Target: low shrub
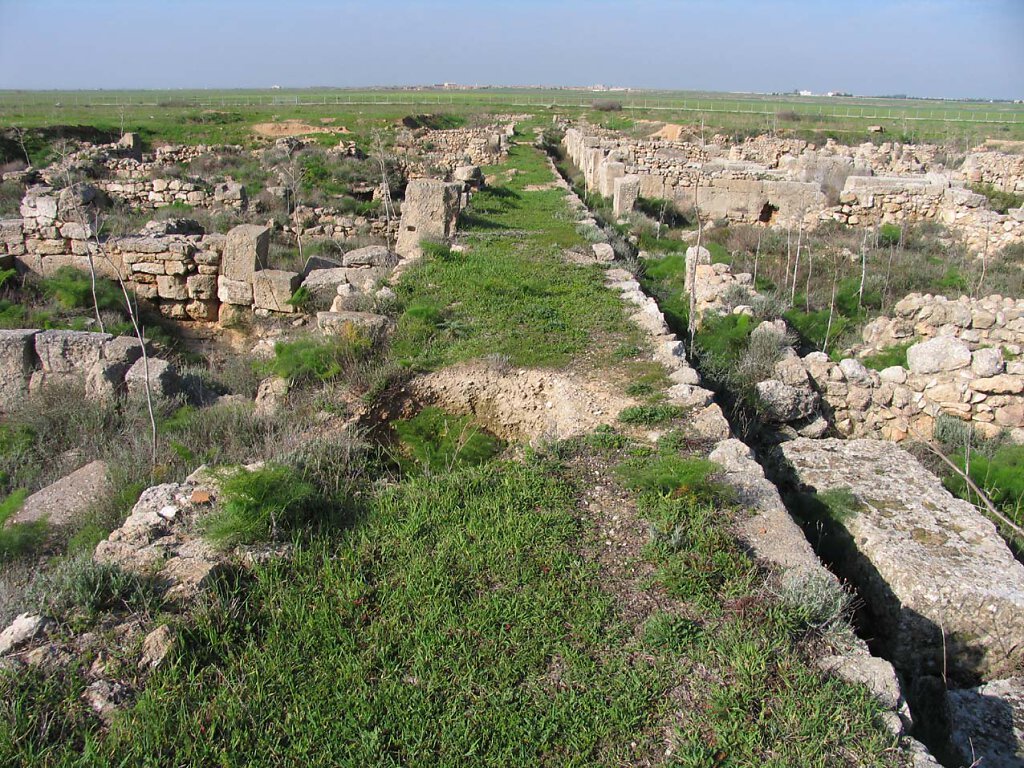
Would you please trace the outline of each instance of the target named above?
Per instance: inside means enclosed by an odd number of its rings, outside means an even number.
[[[305,525],[324,520],[325,505],[312,483],[303,479],[293,468],[271,464],[255,470],[238,469],[225,474],[220,483],[221,498],[220,509],[206,520],[206,535],[213,541],[224,546],[255,543],[275,539],[283,533],[298,531]]]
[[[1024,196],[1010,192],[1003,191],[990,184],[977,183],[979,184],[972,184],[970,188],[974,192],[984,196],[988,199],[991,209],[1001,214],[1006,214],[1010,209],[1019,208],[1024,206]]]
[[[894,224],[888,223],[883,225],[879,228],[878,235],[878,240],[879,246],[887,248],[899,246],[903,238],[903,232],[901,226]]]
[[[470,466],[482,463],[492,458],[502,450],[502,443],[497,438],[483,430],[467,416],[454,416],[434,407],[428,407],[412,418],[394,422],[394,430],[399,444],[398,461],[404,472],[433,473],[451,471],[454,467],[462,465]]]
[[[592,104],[592,108],[598,111],[606,112],[619,111],[623,109],[622,103],[614,100],[595,100]]]
[[[82,552],[62,560],[55,568],[44,573],[29,592],[27,598],[38,611],[61,620],[94,619],[99,613],[112,611],[153,612],[160,604],[160,591],[154,579],[124,569],[114,564],[94,562],[90,552]]]

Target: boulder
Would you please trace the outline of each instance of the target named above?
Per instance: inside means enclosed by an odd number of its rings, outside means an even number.
[[[776,423],[784,423],[808,417],[816,412],[819,402],[819,395],[808,386],[793,386],[776,379],[771,379],[756,383],[755,389],[767,420]]]
[[[128,371],[125,376],[125,382],[129,394],[140,395],[145,393],[148,385],[151,394],[156,397],[170,397],[180,392],[180,381],[176,369],[170,362],[155,358],[140,358]]]
[[[594,243],[591,247],[594,257],[598,262],[607,263],[614,261],[615,255],[613,247],[607,243]]]
[[[221,204],[244,209],[248,206],[248,196],[245,188],[241,183],[230,181],[226,181],[221,183],[214,185],[214,201]]]
[[[138,666],[143,669],[155,669],[161,665],[173,649],[174,645],[174,634],[169,625],[163,624],[152,631],[143,639],[142,654]]]
[[[320,300],[330,300],[337,294],[340,286],[348,284],[348,269],[338,267],[336,268],[320,268],[310,271],[302,283],[313,298]]]
[[[825,547],[839,575],[851,581],[862,594],[879,644],[898,670],[911,676],[947,673],[953,681],[1006,673],[1024,663],[1024,566],[1015,559],[993,524],[968,502],[953,497],[933,475],[905,450],[884,441],[799,438],[782,444],[780,449],[794,485],[793,500],[810,526],[823,526]],[[843,503],[829,507],[821,497],[829,491],[838,494]]]
[[[221,275],[231,280],[249,282],[257,268],[266,263],[270,241],[271,231],[268,227],[252,224],[245,224],[234,227],[227,234],[222,261]]]
[[[1003,355],[1001,349],[991,348],[984,348],[973,351],[971,365],[971,371],[977,376],[983,378],[995,376],[1003,371],[1004,365]]]
[[[482,172],[479,166],[474,165],[457,166],[453,172],[453,180],[472,186],[481,186],[484,180]]]
[[[941,336],[911,346],[907,351],[908,369],[915,374],[929,374],[960,369],[971,365],[972,357],[970,348],[964,343],[954,337],[946,336]]]
[[[84,466],[26,498],[21,508],[9,519],[7,525],[45,520],[54,525],[64,525],[75,522],[112,491],[112,487],[108,478],[108,467],[105,461],[97,460]]]
[[[301,282],[301,277],[297,273],[283,270],[261,270],[254,273],[252,281],[253,303],[256,308],[282,313],[294,313],[297,309],[288,302]]]

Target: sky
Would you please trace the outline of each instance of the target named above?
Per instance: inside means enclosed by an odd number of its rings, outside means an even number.
[[[128,0],[0,0],[0,89],[138,89],[409,85],[448,82],[500,85],[604,85],[662,89],[771,92],[798,89],[851,92],[859,95],[904,94],[927,97],[1024,99],[1024,0],[472,0]]]

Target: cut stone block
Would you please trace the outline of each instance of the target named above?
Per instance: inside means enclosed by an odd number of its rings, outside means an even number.
[[[66,525],[79,519],[98,501],[105,497],[112,489],[107,475],[108,467],[105,461],[97,460],[86,465],[28,497],[19,511],[8,520],[8,524],[32,522],[46,519],[51,525]]]
[[[254,274],[252,283],[253,303],[256,308],[283,313],[294,313],[297,309],[288,303],[301,281],[300,275],[294,272],[279,270],[261,270]]]
[[[249,282],[258,266],[265,264],[267,259],[271,233],[270,229],[264,226],[251,224],[245,224],[234,227],[227,234],[221,266],[221,274],[228,279]]]

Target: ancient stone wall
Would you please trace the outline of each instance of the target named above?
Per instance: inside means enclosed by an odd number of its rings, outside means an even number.
[[[1024,194],[1024,154],[1010,154],[994,151],[980,151],[968,154],[959,170],[964,179],[971,183],[980,183],[989,184],[1004,192]]]
[[[725,137],[716,136],[708,143],[630,138],[586,125],[566,129],[564,143],[569,158],[582,170],[587,188],[612,199],[616,215],[626,215],[638,196],[671,199],[684,209],[697,205],[706,216],[744,223],[815,226],[830,219],[854,226],[874,226],[889,223],[938,221],[959,234],[975,255],[993,254],[1006,246],[1024,242],[1024,207],[1002,215],[990,210],[985,198],[965,188],[967,181],[985,181],[1006,190],[1024,189],[1024,160],[1019,156],[990,152],[972,154],[960,172],[945,169],[946,149],[934,145],[870,144],[848,147],[829,140],[822,148],[803,141],[761,136],[731,146]],[[625,193],[615,197],[617,185]],[[619,178],[629,179],[624,187]]]

